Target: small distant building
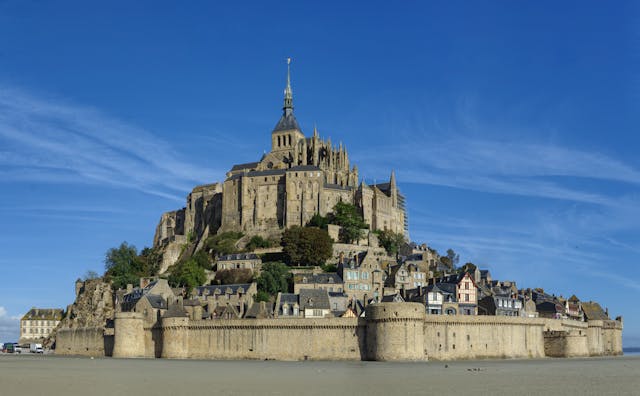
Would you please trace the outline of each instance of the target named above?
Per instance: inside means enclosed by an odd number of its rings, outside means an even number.
[[[293,293],[278,293],[275,306],[274,313],[274,317],[284,318],[297,317],[302,316],[300,312],[300,306],[298,300],[298,295]]]
[[[158,321],[163,314],[168,308],[169,303],[174,301],[176,297],[173,292],[166,279],[160,279],[150,280],[146,278],[142,278],[140,282],[141,287],[132,288],[129,284],[126,294],[122,295],[123,290],[116,293],[118,301],[118,309],[124,312],[132,311],[142,313],[146,324],[152,324]]]
[[[602,309],[602,307],[596,302],[588,301],[590,302],[582,302],[582,309],[586,320],[610,320],[607,311]]]
[[[240,318],[250,309],[254,302],[254,297],[257,293],[257,285],[254,281],[253,283],[220,285],[212,285],[196,287],[191,298],[198,300],[205,308],[208,318],[229,318],[234,316]]]
[[[522,309],[522,302],[513,295],[503,295],[494,294],[494,295],[485,297],[478,301],[478,315],[507,316],[519,317]]]
[[[20,343],[27,342],[39,342],[48,337],[57,326],[64,316],[64,310],[56,308],[50,309],[37,308],[33,307],[20,319]]]
[[[331,293],[342,293],[344,287],[342,278],[336,273],[322,273],[318,274],[306,273],[302,273],[293,275],[294,290],[294,294],[299,294],[301,289],[321,289]]]
[[[305,318],[323,318],[331,315],[331,310],[328,293],[326,290],[316,289],[301,289],[299,295],[299,302],[300,310],[303,314]]]
[[[259,274],[262,266],[262,261],[259,256],[253,253],[240,253],[238,254],[233,254],[225,255],[218,257],[217,262],[217,270],[243,269],[247,269],[251,270],[255,274]]]

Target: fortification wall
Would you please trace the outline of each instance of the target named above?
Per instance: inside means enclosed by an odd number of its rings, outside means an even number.
[[[365,342],[365,323],[355,318],[309,319],[270,319],[242,320],[190,321],[185,318],[165,318],[162,322],[163,342],[162,357],[171,358],[220,359],[327,360],[364,360]]]
[[[113,337],[104,334],[104,328],[92,327],[83,327],[81,328],[72,328],[58,329],[56,336],[56,354],[61,355],[103,356],[110,356],[113,348]]]
[[[169,317],[161,319],[161,324],[145,327],[141,314],[131,313],[116,313],[114,357],[146,357],[216,359],[335,360],[441,360],[495,358],[527,358],[613,355],[622,354],[621,338],[622,321],[602,321],[582,322],[547,319],[483,316],[453,316],[425,315],[423,305],[415,303],[383,303],[368,305],[365,318],[304,319],[300,318],[278,319],[191,320],[186,317]],[[59,347],[62,354],[109,354],[99,341],[101,333],[87,329],[83,332],[76,330],[62,330]]]
[[[537,358],[544,357],[544,341],[542,333],[545,324],[543,319],[531,318],[498,317],[486,316],[449,316],[427,315],[424,323],[425,341],[425,354],[428,359],[443,360],[493,358]]]

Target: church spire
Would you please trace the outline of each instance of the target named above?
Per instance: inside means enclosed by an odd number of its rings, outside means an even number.
[[[291,86],[290,79],[290,68],[291,58],[287,58],[287,80],[286,87],[284,91],[284,103],[283,110],[285,116],[293,112],[293,99]]]

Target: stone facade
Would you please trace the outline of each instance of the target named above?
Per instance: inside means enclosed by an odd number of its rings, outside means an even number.
[[[36,308],[34,307],[21,318],[20,323],[20,343],[33,342],[41,342],[51,334],[61,321],[64,313],[63,309],[50,309]]]
[[[439,360],[497,358],[526,358],[622,355],[622,320],[596,320],[584,322],[538,318],[426,315],[421,303],[378,303],[367,306],[364,317],[309,319],[297,317],[274,319],[194,320],[184,315],[166,315],[153,325],[146,324],[142,314],[135,312],[116,313],[115,329],[88,328],[64,329],[58,333],[56,354],[77,355],[128,357],[150,357],[212,359],[343,360]],[[281,341],[288,340],[285,347]]]
[[[311,137],[305,137],[293,113],[293,99],[288,77],[282,116],[271,133],[271,150],[256,162],[234,165],[227,173],[224,182],[196,187],[188,197],[186,208],[163,214],[154,236],[154,246],[167,249],[174,243],[196,242],[199,249],[206,236],[225,231],[241,231],[249,234],[274,235],[291,226],[303,226],[315,215],[328,215],[337,202],[347,202],[356,205],[371,229],[390,230],[406,234],[408,229],[403,197],[399,191],[393,171],[388,182],[369,186],[360,180],[357,166],[351,165],[346,147],[342,143],[335,145],[328,139],[322,139],[315,127]],[[163,270],[173,263],[163,263]]]

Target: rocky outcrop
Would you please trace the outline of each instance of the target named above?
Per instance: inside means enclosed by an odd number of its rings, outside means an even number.
[[[68,329],[91,328],[105,328],[112,322],[115,312],[115,302],[111,284],[106,282],[101,278],[82,281],[78,280],[76,283],[76,300],[68,308],[65,316],[48,339],[44,341],[45,346],[51,346],[55,341],[57,332]]]

